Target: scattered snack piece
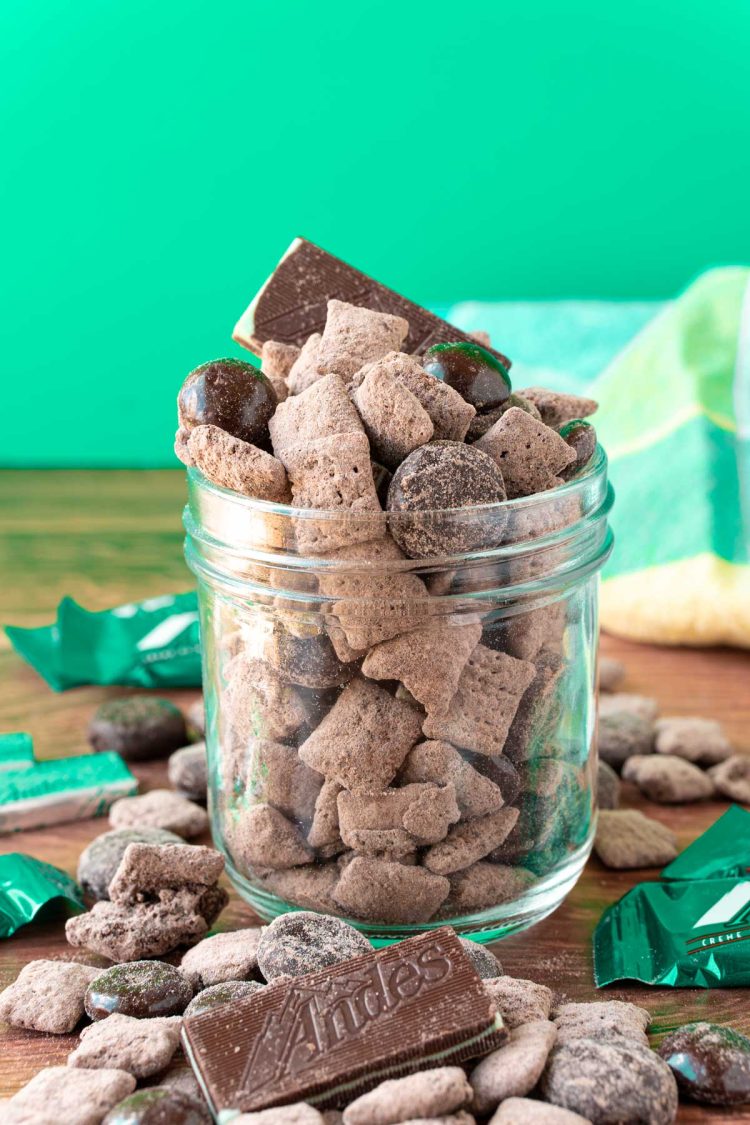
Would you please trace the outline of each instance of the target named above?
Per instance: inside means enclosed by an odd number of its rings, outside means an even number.
[[[651,1021],[650,1012],[635,1004],[622,1001],[599,1001],[595,1002],[568,1002],[557,1007],[554,1013],[554,1021],[558,1031],[558,1041],[582,1038],[599,1040],[606,1039],[625,1039],[648,1047],[649,1040],[646,1033]]]
[[[185,975],[178,969],[164,962],[143,960],[125,964],[115,965],[103,971],[97,970],[85,993],[85,1012],[93,1021],[104,1020],[114,1013],[140,1019],[147,1019],[180,1015],[193,997],[193,988]]]
[[[281,976],[297,977],[329,967],[371,951],[371,946],[366,937],[340,919],[305,911],[298,911],[277,917],[264,930],[257,949],[258,966],[264,978],[269,981]]]
[[[620,800],[620,781],[616,772],[607,762],[600,760],[597,764],[597,804],[600,809],[618,809]]]
[[[594,846],[597,855],[606,866],[618,869],[661,866],[673,860],[678,855],[677,838],[673,832],[658,822],[635,810],[604,810],[600,812]]]
[[[457,690],[462,671],[481,638],[482,627],[480,622],[441,625],[437,623],[404,634],[373,647],[362,664],[363,675],[376,680],[399,680],[429,714],[445,714]]]
[[[73,1030],[84,1014],[84,999],[87,987],[100,971],[93,967],[75,962],[44,960],[34,960],[25,965],[14,982],[0,993],[0,1017],[14,1027],[52,1034],[66,1034]]]
[[[413,393],[391,373],[377,364],[370,368],[352,394],[352,400],[364,425],[375,460],[393,471],[412,451],[430,441],[433,436],[434,426],[430,416]]]
[[[750,755],[736,754],[711,768],[708,772],[717,790],[722,796],[745,805],[750,805]]]
[[[392,513],[403,513],[405,518],[391,519],[390,530],[399,545],[410,558],[427,558],[458,554],[480,547],[486,548],[497,545],[505,533],[504,514],[496,509],[489,515],[481,510],[483,506],[495,504],[506,499],[503,476],[492,458],[475,446],[468,446],[460,442],[433,441],[416,449],[398,467],[389,486],[387,508]],[[473,518],[464,511],[478,506],[480,510]]]
[[[498,847],[506,838],[514,826],[519,814],[517,808],[505,807],[487,816],[461,822],[451,829],[444,840],[428,849],[424,857],[424,863],[427,868],[437,874],[446,875],[469,867]]]
[[[166,900],[168,891],[189,891],[199,898],[216,883],[224,868],[224,857],[213,848],[182,844],[150,844],[137,842],[128,845],[109,887],[110,898],[116,903],[136,903]]]
[[[297,345],[270,340],[263,343],[261,354],[261,367],[263,374],[267,377],[273,388],[278,402],[284,401],[289,394],[287,381],[293,367],[300,355],[301,349]]]
[[[201,1014],[224,1004],[233,1003],[253,994],[266,986],[259,981],[247,980],[229,980],[206,987],[191,1000],[184,1012],[185,1018]]]
[[[567,466],[576,461],[576,453],[556,432],[544,423],[538,421],[525,411],[518,408],[512,408],[504,413],[498,421],[470,448],[483,450],[501,470],[507,496],[511,499],[544,491],[558,483],[559,474]]]
[[[243,653],[233,658],[227,666],[228,685],[223,698],[223,706],[231,716],[232,726],[238,740],[243,742],[252,737],[261,737],[283,741],[295,733],[309,719],[309,710],[299,691],[284,681],[275,669],[266,662]]]
[[[591,1125],[589,1119],[569,1110],[531,1099],[513,1097],[502,1102],[487,1125]]]
[[[375,363],[364,367],[353,380],[354,387],[373,373],[394,378],[414,396],[428,415],[433,425],[432,440],[463,441],[475,415],[475,408],[465,401],[459,393],[445,383],[427,374],[418,359],[404,353],[391,352]]]
[[[86,948],[118,962],[131,962],[150,957],[158,957],[184,944],[192,944],[203,936],[208,928],[208,921],[198,910],[192,895],[189,902],[176,899],[164,903],[137,905],[126,905],[105,901],[97,902],[88,913],[67,920],[65,930],[67,941],[74,947]]]
[[[510,1041],[481,1060],[469,1074],[469,1081],[473,1090],[472,1107],[477,1114],[488,1114],[506,1098],[523,1096],[533,1090],[541,1076],[556,1037],[555,1026],[549,1020],[536,1020],[511,1029]]]
[[[277,1107],[253,1113],[242,1114],[232,1119],[235,1125],[325,1125],[325,1118],[318,1110],[306,1103],[301,1102],[290,1105]]]
[[[578,1113],[593,1122],[648,1123],[652,1125],[671,1125],[677,1115],[678,1101],[677,1086],[669,1067],[654,1053],[647,1048],[634,1043],[582,1039],[554,1048],[540,1083],[540,1092],[547,1101]]]
[[[269,424],[269,429],[275,456],[290,470],[294,459],[288,456],[289,452],[319,440],[353,433],[363,435],[363,423],[350,399],[343,379],[338,374],[331,374],[318,380],[302,393],[295,394],[278,407]]]
[[[178,417],[181,428],[190,431],[199,426],[212,425],[247,443],[261,446],[266,439],[269,421],[277,405],[276,395],[269,381],[257,368],[246,362],[232,358],[222,358],[200,365],[187,376],[178,394]]]
[[[658,1053],[670,1068],[676,1079],[679,1090],[689,1099],[700,1103],[725,1107],[750,1103],[750,1039],[731,1028],[707,1022],[697,1022],[684,1025],[667,1035],[659,1046]]]
[[[531,872],[520,866],[505,866],[499,863],[478,862],[450,876],[451,892],[442,909],[444,915],[463,913],[486,908],[514,899],[526,891],[536,879]]]
[[[141,761],[165,756],[188,742],[185,719],[181,711],[171,702],[148,695],[134,695],[108,700],[99,706],[92,717],[88,730],[88,739],[95,751],[116,751],[127,761]]]
[[[468,1106],[472,1099],[472,1089],[462,1069],[455,1065],[426,1070],[400,1078],[385,1081],[349,1104],[343,1114],[343,1125],[394,1125],[412,1119],[423,1119],[451,1113]]]
[[[599,696],[599,718],[606,718],[623,713],[634,714],[648,722],[654,723],[658,714],[658,702],[655,698],[632,693],[613,692]]]
[[[282,899],[299,908],[324,913],[336,914],[341,911],[332,896],[340,874],[338,866],[334,863],[325,863],[299,867],[271,872],[263,877],[263,885]]]
[[[126,1071],[139,1080],[156,1074],[169,1064],[179,1045],[181,1021],[179,1017],[161,1017],[145,1019],[136,1019],[128,1015],[113,1013],[106,1020],[90,1025],[82,1030],[78,1047],[68,1056],[67,1066],[88,1069],[113,1069]]]
[[[338,805],[338,796],[344,790],[337,781],[325,781],[318,794],[307,841],[322,856],[328,858],[344,850],[344,845],[340,835]]]
[[[505,412],[513,408],[520,408],[541,422],[541,415],[533,404],[518,393],[512,392],[504,403],[499,406],[476,415],[472,420],[465,438],[468,443],[473,443],[486,434]]]
[[[272,632],[265,640],[263,656],[275,669],[282,678],[290,683],[321,690],[338,686],[350,680],[357,668],[354,664],[340,661],[327,633],[321,631],[302,636],[295,636],[279,622],[274,622]]]
[[[402,317],[331,299],[327,305],[327,316],[318,354],[318,369],[323,373],[334,372],[349,381],[364,365],[382,358],[391,351],[399,351],[409,332],[409,323]]]
[[[445,716],[428,715],[423,724],[424,734],[431,739],[443,740],[480,754],[495,756],[502,752],[521,698],[537,672],[533,664],[490,649],[483,645],[477,645],[462,672],[458,689]]]
[[[544,423],[554,429],[558,429],[568,422],[583,419],[596,412],[598,405],[597,401],[584,397],[555,391],[540,387],[523,388],[523,397],[537,408]]]
[[[609,693],[616,692],[626,675],[626,669],[624,664],[620,661],[616,659],[600,655],[598,660],[599,680],[599,685],[600,691]]]
[[[549,988],[531,981],[507,976],[498,976],[485,980],[484,988],[500,1012],[506,1025],[511,1029],[538,1020],[549,1020],[553,994]]]
[[[502,966],[499,960],[492,951],[485,946],[468,938],[459,938],[462,946],[481,979],[489,979],[494,978],[502,974]]]
[[[321,776],[306,765],[300,758],[296,750],[280,743],[265,739],[250,739],[246,745],[245,762],[242,779],[249,795],[256,801],[267,803],[291,819],[310,820],[313,816],[316,802],[322,783]]]
[[[109,898],[109,886],[127,848],[132,843],[163,844],[182,844],[182,838],[176,834],[161,828],[144,827],[115,829],[96,837],[81,854],[78,861],[77,878],[85,893],[96,900]]]
[[[385,533],[385,521],[374,481],[368,440],[364,433],[350,432],[297,445],[286,451],[292,494],[292,502],[295,507],[345,515],[347,519],[315,518],[298,518],[294,526],[299,553],[318,554],[333,551],[347,544],[370,541]]]
[[[43,1068],[19,1091],[11,1098],[3,1109],[5,1125],[51,1125],[56,1122],[72,1125],[100,1125],[105,1114],[123,1098],[134,1090],[137,1080],[123,1070],[96,1070],[72,1069],[66,1066]]]
[[[265,803],[259,803],[242,810],[232,831],[232,844],[235,860],[249,867],[283,869],[313,862],[314,857],[301,835],[298,827],[276,809]]]
[[[349,789],[383,790],[390,784],[407,755],[420,736],[421,715],[415,708],[394,698],[387,692],[369,680],[356,678],[344,689],[332,709],[299,749],[299,756],[310,768]]]
[[[664,754],[631,755],[623,764],[622,775],[624,780],[633,781],[647,798],[658,803],[686,803],[707,799],[715,793],[714,784],[708,775],[690,762],[680,757]]]
[[[228,981],[246,980],[256,976],[258,968],[257,953],[262,931],[262,927],[251,927],[233,931],[223,932],[204,939],[183,955],[180,964],[181,970],[196,990]]]
[[[395,923],[415,923],[427,921],[434,916],[450,892],[450,880],[422,868],[358,855],[345,867],[333,892],[333,898],[349,914],[356,918]]]
[[[148,1089],[140,1090],[126,1098],[111,1110],[102,1121],[102,1125],[169,1125],[212,1125],[212,1119],[204,1102],[186,1093],[168,1087],[156,1086]]]
[[[600,758],[615,769],[620,769],[630,756],[651,754],[653,750],[653,723],[637,714],[625,712],[618,712],[604,716],[600,711],[598,730],[598,750]]]
[[[424,354],[422,363],[425,371],[454,389],[478,411],[494,409],[506,402],[511,392],[511,384],[507,367],[497,358],[478,342],[452,342],[432,345]]]
[[[357,852],[370,854],[388,852],[393,858],[414,852],[417,847],[435,843],[444,839],[450,826],[459,820],[460,812],[456,801],[455,790],[451,784],[442,786],[427,782],[409,784],[377,793],[341,792],[338,798],[340,831],[343,842]]]
[[[273,502],[284,502],[289,500],[289,486],[284,465],[271,454],[227,433],[216,426],[204,425],[191,430],[187,444],[187,450],[190,461],[212,483],[250,497]]]
[[[322,377],[318,367],[318,358],[320,349],[321,333],[313,333],[301,344],[300,353],[291,368],[287,380],[290,395],[298,395],[302,393]]]
[[[141,796],[122,798],[111,806],[109,819],[113,828],[132,828],[153,827],[170,831],[186,839],[193,838],[208,829],[208,817],[204,809],[170,790],[156,789]]]
[[[168,760],[168,777],[170,782],[180,794],[190,800],[197,801],[205,800],[207,796],[208,781],[207,772],[207,755],[205,742],[201,741],[175,751]]]
[[[480,817],[497,811],[504,803],[503,790],[490,778],[484,776],[467,761],[461,755],[449,742],[436,741],[423,741],[411,750],[399,774],[400,783],[433,781],[442,785],[452,785],[455,791],[457,804],[462,815],[467,818]]]
[[[703,767],[712,766],[730,757],[732,753],[731,745],[724,734],[720,723],[714,720],[688,717],[666,717],[657,720],[655,724],[655,749],[657,753],[676,756]]]

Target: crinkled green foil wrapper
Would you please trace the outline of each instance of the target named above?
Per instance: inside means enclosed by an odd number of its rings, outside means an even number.
[[[663,881],[638,884],[604,912],[594,935],[594,973],[598,987],[622,980],[634,980],[653,985],[702,988],[750,987],[750,812],[734,805],[662,872]]]
[[[22,853],[12,853],[0,856],[0,938],[9,937],[23,926],[34,920],[45,907],[58,906],[64,913],[67,906],[79,911],[85,909],[82,890],[74,880],[60,869]]]
[[[201,661],[197,595],[191,592],[162,596],[97,612],[89,612],[69,597],[60,601],[55,624],[33,629],[6,626],[5,631],[15,649],[44,679],[55,692],[83,685],[122,685],[146,688],[201,687]]]

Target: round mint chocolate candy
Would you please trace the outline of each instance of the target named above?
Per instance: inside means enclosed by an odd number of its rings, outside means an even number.
[[[559,431],[560,435],[576,453],[576,460],[562,470],[560,476],[565,480],[569,480],[576,476],[590,460],[596,450],[597,438],[595,428],[589,423],[581,419],[575,419],[564,424]]]
[[[87,734],[94,751],[116,750],[126,761],[140,761],[163,756],[186,745],[188,738],[186,722],[182,712],[170,701],[147,695],[136,695],[106,701],[94,712]]]
[[[237,359],[223,358],[201,365],[188,375],[178,395],[178,414],[180,426],[188,431],[199,425],[213,425],[246,442],[264,448],[268,443],[268,423],[277,406],[276,395],[270,382],[261,372],[250,364]]]
[[[211,986],[198,993],[190,1002],[184,1012],[185,1017],[197,1015],[230,1002],[242,999],[262,989],[267,986],[256,981],[234,980],[219,983]]]
[[[717,1106],[729,1106],[750,1103],[750,1039],[733,1029],[706,1022],[696,1022],[682,1026],[665,1038],[657,1051],[671,1069],[681,1092],[694,1101]]]
[[[102,1120],[102,1125],[211,1125],[213,1120],[206,1105],[185,1093],[166,1087],[152,1087],[132,1093],[110,1110]]]
[[[174,833],[164,829],[149,827],[115,829],[104,833],[94,839],[80,855],[78,864],[77,879],[86,894],[97,900],[109,899],[108,889],[127,847],[132,843],[142,843],[158,845],[169,844],[183,844],[184,840]]]
[[[471,961],[481,979],[490,979],[503,974],[502,966],[497,957],[483,945],[467,938],[460,937],[459,939],[465,952]]]
[[[494,356],[479,344],[467,342],[436,344],[427,350],[424,356],[422,366],[428,373],[450,385],[469,403],[481,412],[499,406],[508,399],[511,392],[511,382],[507,368]]]
[[[116,1013],[138,1018],[162,1017],[180,1015],[193,997],[193,989],[186,976],[178,969],[164,962],[142,960],[114,966],[104,971],[92,981],[86,992],[84,1000],[85,1011],[92,1020],[100,1020]]]
[[[257,950],[258,967],[266,980],[270,981],[283,975],[296,977],[328,967],[372,951],[372,947],[366,937],[341,919],[308,911],[297,911],[276,917],[263,931]]]

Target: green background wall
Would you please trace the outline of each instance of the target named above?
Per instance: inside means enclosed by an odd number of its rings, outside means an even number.
[[[0,123],[3,139],[0,334],[4,414],[0,458],[7,465],[172,465],[173,399],[189,367],[228,350],[232,324],[292,236],[301,232],[427,304],[469,297],[667,297],[711,262],[750,260],[748,202],[750,7],[746,0],[537,1],[287,0],[4,0],[0,8]]]

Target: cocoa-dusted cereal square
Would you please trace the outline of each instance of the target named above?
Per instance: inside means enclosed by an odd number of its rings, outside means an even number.
[[[298,750],[300,757],[310,768],[349,789],[382,790],[390,784],[420,734],[421,715],[413,706],[397,699],[370,681],[357,678],[346,687],[329,713]]]
[[[240,439],[213,425],[202,425],[191,429],[187,443],[187,450],[191,465],[196,466],[207,479],[220,486],[259,499],[282,503],[289,500],[290,492],[285,469],[282,463],[270,454]]]
[[[556,430],[566,423],[578,419],[584,419],[597,411],[599,405],[595,400],[585,397],[540,387],[523,388],[522,394],[524,398],[533,404],[539,412],[542,420],[545,424]]]
[[[12,1027],[29,1029],[50,1034],[64,1034],[72,1031],[84,1014],[84,999],[87,988],[101,970],[77,962],[34,960],[25,965],[14,982],[0,993],[0,1019],[7,1021]]]
[[[207,920],[198,910],[194,895],[176,895],[165,902],[136,905],[99,901],[86,913],[67,920],[65,929],[67,941],[75,947],[88,949],[118,962],[126,962],[161,956],[182,945],[192,944],[204,936],[208,928]]]
[[[467,661],[479,642],[482,632],[481,622],[465,623],[459,617],[454,624],[436,622],[426,627],[409,632],[373,647],[364,660],[362,670],[367,677],[378,680],[399,680],[429,714],[444,714],[458,688],[460,677]]]
[[[300,349],[300,353],[290,368],[287,378],[287,386],[291,395],[297,395],[303,392],[322,376],[318,366],[318,359],[322,337],[320,333],[310,335]]]
[[[458,807],[464,818],[481,817],[498,810],[505,804],[502,789],[489,777],[483,776],[450,743],[437,741],[424,741],[415,746],[410,752],[399,774],[399,782],[406,783],[433,781],[442,785],[452,785],[455,791]]]
[[[376,460],[389,469],[395,469],[409,453],[432,438],[434,427],[428,413],[409,389],[384,368],[374,365],[353,392],[352,399],[362,420]]]
[[[426,372],[415,357],[394,350],[375,363],[364,367],[354,379],[354,385],[362,381],[373,371],[385,373],[404,385],[419,402],[433,423],[433,440],[463,441],[476,412],[474,407],[464,400],[454,388]]]
[[[345,850],[345,846],[341,838],[340,831],[338,807],[338,796],[344,789],[336,780],[324,781],[317,796],[311,825],[308,833],[307,842],[321,855],[328,857],[336,855]]]
[[[519,816],[519,810],[513,807],[504,807],[496,812],[483,817],[461,822],[451,828],[445,839],[429,848],[424,855],[424,864],[429,870],[442,875],[448,875],[469,867],[486,856],[503,843],[512,830]]]
[[[109,896],[112,901],[120,903],[136,903],[159,897],[165,889],[179,890],[187,888],[199,895],[217,882],[224,868],[224,857],[214,848],[181,844],[151,844],[135,842],[128,845],[112,880],[109,885]]]
[[[387,789],[379,793],[349,792],[343,789],[338,798],[339,817],[341,837],[347,846],[361,853],[388,853],[394,856],[407,855],[418,847],[432,844],[444,839],[450,826],[458,821],[460,815],[453,786],[422,782]]]
[[[303,392],[294,396],[279,404],[269,423],[269,430],[275,456],[289,469],[288,451],[316,440],[349,433],[364,433],[363,426],[357,411],[352,404],[343,381],[338,375],[332,374],[321,378]]]
[[[302,761],[294,748],[266,739],[251,739],[247,745],[245,779],[246,790],[251,799],[269,804],[291,819],[309,821],[313,815],[317,798],[323,783],[323,777],[312,770]]]
[[[267,663],[241,652],[226,665],[227,684],[223,704],[228,722],[238,739],[243,743],[254,736],[283,741],[293,735],[309,718],[309,709],[301,693],[283,680],[276,670]]]
[[[334,372],[348,381],[367,363],[380,359],[389,352],[400,350],[408,335],[409,327],[407,320],[394,315],[353,305],[336,299],[328,301],[326,322],[319,348],[317,364],[322,373]]]
[[[558,483],[558,474],[576,459],[575,451],[552,429],[519,408],[513,408],[505,413],[482,438],[475,443],[475,447],[488,454],[501,470],[508,497],[514,498],[544,491]]]
[[[450,881],[423,868],[366,856],[356,856],[344,868],[333,892],[334,899],[345,912],[356,918],[385,923],[415,923],[427,921],[434,916],[450,891]]]
[[[276,870],[312,863],[314,856],[297,826],[279,811],[266,803],[257,803],[239,811],[227,831],[232,854],[235,862],[242,871],[256,868]]]
[[[535,880],[534,874],[520,866],[508,866],[482,861],[478,862],[450,876],[451,891],[443,906],[441,913],[446,915],[469,912],[493,907],[501,903],[511,901],[524,893]]]

